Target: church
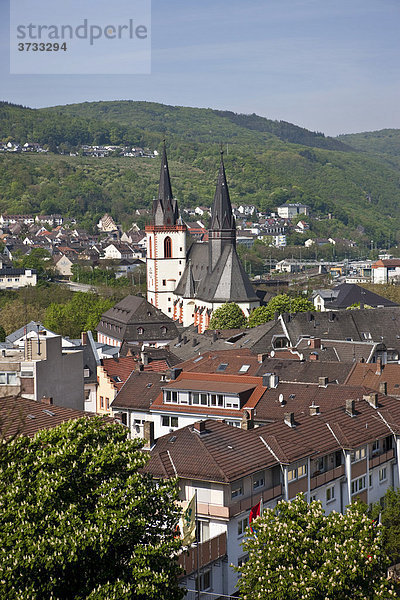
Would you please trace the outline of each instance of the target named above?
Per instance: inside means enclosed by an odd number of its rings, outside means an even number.
[[[153,219],[151,225],[146,226],[147,246],[147,300],[174,320],[186,326],[194,324],[200,333],[207,329],[213,311],[226,302],[234,302],[238,304],[246,316],[260,304],[259,300],[240,261],[236,248],[236,225],[232,210],[224,165],[222,151],[218,178],[211,213],[211,218],[207,242],[197,241],[188,246],[187,229],[180,216],[177,202],[172,193],[166,150],[164,145],[162,158],[158,198],[153,201]]]

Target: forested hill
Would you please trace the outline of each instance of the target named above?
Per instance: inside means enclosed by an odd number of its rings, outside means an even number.
[[[283,202],[303,202],[309,205],[317,218],[313,223],[314,235],[372,239],[384,245],[389,233],[392,241],[400,230],[400,179],[395,155],[392,163],[349,146],[350,140],[333,139],[284,122],[273,121],[254,115],[243,115],[222,111],[169,106],[145,102],[115,101],[89,103],[38,109],[31,109],[4,103],[0,104],[0,141],[37,142],[67,154],[21,154],[5,153],[0,156],[0,210],[19,213],[41,213],[58,212],[77,218],[81,223],[92,224],[106,210],[125,224],[132,222],[134,209],[148,207],[157,191],[159,161],[155,159],[114,157],[104,158],[69,156],[70,149],[76,151],[83,144],[122,144],[160,149],[164,136],[167,140],[174,193],[182,205],[211,204],[218,167],[219,143],[224,142],[225,158],[232,202],[254,204],[265,210],[273,210]],[[318,219],[326,217],[329,212],[334,217],[328,221]]]
[[[338,140],[350,145],[354,148],[370,154],[385,154],[393,156],[400,157],[400,129],[384,129],[379,131],[365,132],[338,136]]]
[[[160,134],[177,136],[182,140],[204,143],[234,142],[245,143],[262,143],[273,137],[281,140],[306,146],[335,150],[349,150],[349,146],[337,140],[283,121],[274,121],[255,115],[237,114],[233,112],[173,106],[147,102],[122,101],[85,103],[39,109],[31,109],[0,102],[0,133],[21,142],[26,142],[34,137],[36,142],[46,144],[115,144],[154,145],[159,142]]]

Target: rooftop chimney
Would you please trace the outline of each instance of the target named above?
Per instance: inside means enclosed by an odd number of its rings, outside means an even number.
[[[332,322],[335,320],[335,313],[333,311],[329,311],[329,321]]]
[[[349,416],[354,417],[356,413],[355,412],[355,400],[353,399],[346,399],[346,412]]]
[[[205,433],[206,429],[205,421],[196,421],[193,426],[193,430],[199,434]]]
[[[182,340],[182,335],[180,332],[178,335],[178,342],[179,344]]]
[[[292,412],[288,413],[284,413],[284,421],[289,427],[294,428],[295,426],[294,413]]]
[[[81,343],[83,346],[88,344],[87,332],[81,332]]]
[[[370,405],[372,407],[375,409],[379,408],[378,407],[378,394],[376,393],[371,393],[371,394],[363,396],[364,400],[366,400]]]
[[[380,382],[379,385],[379,392],[384,395],[387,395],[387,382]]]
[[[312,404],[309,408],[310,410],[310,416],[312,416],[320,414],[320,407],[317,405]]]
[[[382,373],[383,368],[382,365],[382,359],[380,358],[378,358],[376,364],[376,375],[381,375]]]
[[[309,356],[309,360],[311,361],[315,361],[319,360],[319,356],[317,352],[311,352]]]
[[[310,348],[314,349],[318,349],[321,348],[321,339],[319,338],[311,338],[310,341]]]
[[[48,405],[53,405],[53,399],[52,397],[48,397],[44,396],[41,398],[41,402]]]
[[[265,353],[259,353],[258,355],[257,353],[257,357],[258,363],[260,363],[261,364],[267,356],[267,354]]]
[[[215,342],[217,341],[217,335],[216,331],[213,331],[212,337],[212,341]]]
[[[254,421],[250,412],[246,410],[245,410],[243,414],[243,415],[241,423],[241,428],[245,430],[249,430],[254,428]]]
[[[198,342],[197,343],[197,338],[195,337],[193,337],[192,342],[192,346],[194,347],[196,346]]]
[[[188,341],[187,337],[185,334],[183,337],[183,344],[186,344]]]
[[[150,421],[145,421],[143,427],[143,436],[145,440],[144,448],[147,449],[151,449],[154,445],[155,440],[154,435],[154,422]]]
[[[322,376],[318,378],[318,382],[320,387],[326,387],[328,384],[328,377],[324,376]]]
[[[149,363],[148,355],[143,351],[141,351],[141,361],[144,366],[147,366]]]

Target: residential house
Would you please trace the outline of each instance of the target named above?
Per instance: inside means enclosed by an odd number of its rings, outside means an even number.
[[[322,311],[346,309],[355,304],[359,304],[361,308],[365,305],[375,308],[390,307],[398,306],[398,304],[364,288],[355,284],[351,284],[346,282],[338,285],[330,289],[315,290],[312,295],[312,300],[317,310]]]
[[[19,395],[38,401],[44,398],[49,399],[49,403],[74,409],[83,410],[84,406],[83,353],[75,350],[67,351],[62,348],[61,336],[47,337],[40,335],[33,338],[26,338],[23,349],[18,348],[2,349],[0,359],[0,396]]]
[[[390,486],[397,486],[399,482],[400,408],[396,399],[380,394],[365,392],[355,400],[354,395],[363,391],[355,389],[343,397],[343,390],[331,396],[324,387],[317,386],[311,398],[305,393],[295,411],[296,400],[287,396],[288,401],[272,401],[272,411],[265,402],[264,407],[270,415],[275,411],[275,421],[257,427],[251,412],[244,416],[240,428],[234,428],[221,421],[209,419],[199,421],[154,440],[152,426],[146,422],[144,427],[151,458],[144,470],[156,477],[178,477],[180,485],[180,500],[184,509],[197,494],[197,525],[201,543],[199,557],[200,587],[205,593],[233,595],[236,591],[237,575],[230,565],[240,565],[248,558],[241,545],[246,533],[250,510],[262,499],[265,508],[273,508],[281,499],[290,500],[302,491],[309,501],[320,500],[325,511],[343,512],[347,504],[358,498],[369,504],[379,501]],[[186,575],[182,583],[190,589],[195,589],[196,563],[184,560]],[[327,386],[336,392],[340,386]],[[295,397],[298,387],[292,391]]]
[[[162,346],[168,343],[177,336],[178,331],[175,323],[160,310],[141,297],[129,295],[103,314],[97,328],[98,334],[98,341],[118,347],[120,347],[123,341],[132,342],[142,345]]]
[[[106,260],[112,260],[131,259],[135,258],[135,253],[133,249],[130,245],[116,242],[111,244],[110,244],[104,248],[104,252],[102,258]]]
[[[379,260],[372,264],[372,283],[380,284],[384,284],[392,282],[398,281],[400,277],[400,259],[392,258],[394,259]]]
[[[127,357],[123,358],[116,358],[102,359],[97,367],[97,379],[98,383],[97,390],[97,403],[96,412],[100,414],[111,414],[110,406],[119,390],[120,390],[131,373],[136,367],[136,360],[132,357]]]
[[[309,206],[299,203],[288,203],[277,207],[277,212],[279,217],[286,219],[292,219],[300,214],[309,215]]]

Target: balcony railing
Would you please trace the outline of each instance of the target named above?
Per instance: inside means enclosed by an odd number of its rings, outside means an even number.
[[[394,458],[394,450],[392,449],[381,454],[377,455],[370,459],[369,463],[369,467],[372,468],[377,466],[390,460]]]
[[[245,511],[249,510],[259,502],[262,497],[264,503],[269,501],[282,495],[282,485],[280,484],[270,488],[263,491],[262,493],[254,494],[237,502],[233,504],[229,507],[229,517],[231,517]]]
[[[344,464],[337,467],[315,476],[310,478],[310,488],[313,489],[331,481],[344,475],[345,471]]]
[[[185,551],[180,555],[178,560],[180,565],[184,570],[187,576],[189,575],[197,570],[197,553],[199,550],[199,569],[213,562],[226,556],[227,550],[227,540],[225,532],[204,542],[199,544],[199,546],[191,546],[188,551]]]

